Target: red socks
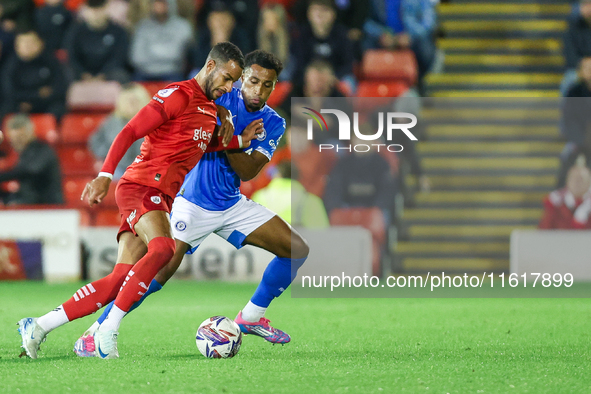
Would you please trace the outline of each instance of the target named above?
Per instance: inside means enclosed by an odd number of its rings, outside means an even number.
[[[112,273],[101,279],[86,285],[81,288],[67,301],[63,305],[64,310],[70,322],[71,321],[78,318],[83,317],[95,312],[113,300],[117,295],[121,286],[132,266],[128,264],[116,264]]]
[[[116,296],[115,305],[123,311],[128,312],[132,305],[139,300],[147,290],[150,283],[155,276],[172,258],[175,252],[175,240],[165,237],[158,237],[151,240],[148,245],[148,252],[135,264],[127,277],[121,287],[121,291]]]
[[[165,237],[156,237],[148,245],[148,252],[134,266],[127,264],[116,264],[112,273],[104,278],[88,284],[79,289],[70,299],[63,304],[63,308],[70,321],[83,317],[95,312],[116,298],[116,305],[122,310],[127,312],[134,303],[138,301],[148,288],[149,284],[161,268],[165,266],[173,257],[175,250],[175,240]]]

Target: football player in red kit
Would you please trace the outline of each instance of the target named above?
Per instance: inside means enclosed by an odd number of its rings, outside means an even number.
[[[247,147],[256,134],[233,136],[229,142],[216,134],[217,110],[214,100],[231,91],[233,83],[241,77],[245,58],[236,46],[226,41],[213,47],[203,68],[193,79],[171,84],[154,95],[153,99],[129,122],[114,140],[99,175],[85,187],[82,198],[87,198],[90,206],[101,202],[107,194],[115,168],[124,154],[135,140],[145,137],[140,154],[128,168],[118,184],[115,194],[121,218],[121,224],[118,234],[119,249],[117,263],[112,273],[101,279],[83,286],[66,302],[40,318],[24,318],[18,322],[24,349],[30,358],[36,358],[39,345],[50,331],[70,321],[93,313],[115,299],[115,303],[108,316],[94,336],[96,356],[105,359],[118,357],[117,338],[120,321],[134,303],[139,300],[158,271],[169,262],[176,250],[169,219],[170,208],[187,172],[191,170],[206,151]],[[230,116],[224,122],[232,122]]]

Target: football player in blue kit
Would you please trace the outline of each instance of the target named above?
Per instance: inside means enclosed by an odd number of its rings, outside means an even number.
[[[248,128],[255,128],[258,138],[252,140],[248,150],[206,153],[196,167],[186,176],[183,184],[173,203],[171,218],[173,234],[176,240],[176,250],[173,258],[156,276],[141,299],[131,309],[138,307],[148,295],[161,289],[177,270],[185,253],[193,253],[207,236],[214,233],[224,238],[238,249],[247,244],[257,246],[273,253],[276,257],[269,263],[253,296],[238,314],[235,320],[243,333],[257,335],[270,342],[283,344],[291,341],[288,334],[270,325],[270,321],[264,317],[265,311],[273,299],[279,296],[292,282],[298,269],[307,258],[309,251],[306,241],[282,219],[273,212],[245,197],[239,190],[240,182],[253,179],[270,160],[285,130],[286,121],[265,103],[274,89],[283,65],[277,57],[265,51],[257,50],[246,55],[241,89],[235,89],[216,100],[217,104],[226,108],[235,114],[235,135]],[[81,357],[94,357],[94,342],[92,337],[111,309],[112,303],[105,308],[102,315],[75,344],[74,351]]]

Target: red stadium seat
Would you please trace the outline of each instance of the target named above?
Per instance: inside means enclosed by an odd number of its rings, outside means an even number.
[[[58,148],[58,156],[60,161],[62,172],[65,176],[76,175],[80,176],[85,175],[92,176],[96,175],[97,171],[95,167],[95,163],[96,161],[93,155],[86,147],[86,145],[80,145],[78,146],[62,146]]]
[[[374,109],[377,106],[383,106],[393,104],[395,98],[400,96],[408,90],[408,86],[404,83],[400,82],[385,82],[363,81],[359,83],[357,91],[357,97],[371,97],[376,99],[374,100],[359,100],[355,101],[358,112]]]
[[[79,81],[73,83],[70,87],[67,94],[67,102],[68,108],[72,111],[99,112],[111,112],[115,107],[116,101],[122,88],[120,84],[114,81]]]
[[[119,227],[121,219],[120,215],[117,209],[113,208],[100,208],[100,205],[95,212],[94,226],[115,226]]]
[[[64,116],[62,120],[61,133],[61,142],[65,144],[75,143],[78,144],[86,144],[91,134],[95,131],[105,118],[106,114],[95,114],[89,113],[85,114],[79,113],[72,113]]]
[[[374,275],[381,275],[381,253],[386,241],[386,222],[382,210],[376,207],[370,208],[341,208],[335,209],[330,212],[330,223],[335,226],[344,225],[355,226],[355,225],[363,227],[371,232],[373,241],[373,246],[372,269]]]
[[[394,80],[403,82],[412,87],[417,81],[417,66],[416,59],[412,51],[408,50],[401,51],[379,50],[369,50],[364,53],[361,66],[361,71],[362,79],[367,80]]]
[[[81,200],[80,198],[85,187],[87,183],[91,181],[94,178],[91,176],[70,176],[64,178],[63,183],[63,188],[65,201],[67,207],[76,208],[84,208],[88,206],[86,202]]]
[[[277,82],[275,88],[275,89],[268,99],[267,103],[270,107],[275,108],[282,104],[289,95],[292,89],[292,82]]]
[[[55,117],[51,114],[31,114],[30,117],[35,129],[35,133],[38,138],[47,142],[51,144],[55,144],[58,141],[59,137],[57,130],[57,123]],[[7,130],[7,121],[12,117],[9,115],[4,118],[3,126],[3,130]]]

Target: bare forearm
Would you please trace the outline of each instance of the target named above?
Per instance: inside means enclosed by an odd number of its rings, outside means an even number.
[[[225,151],[232,168],[240,178],[243,181],[248,181],[254,178],[260,171],[264,167],[265,163],[261,163],[261,161],[251,155],[241,151]]]

